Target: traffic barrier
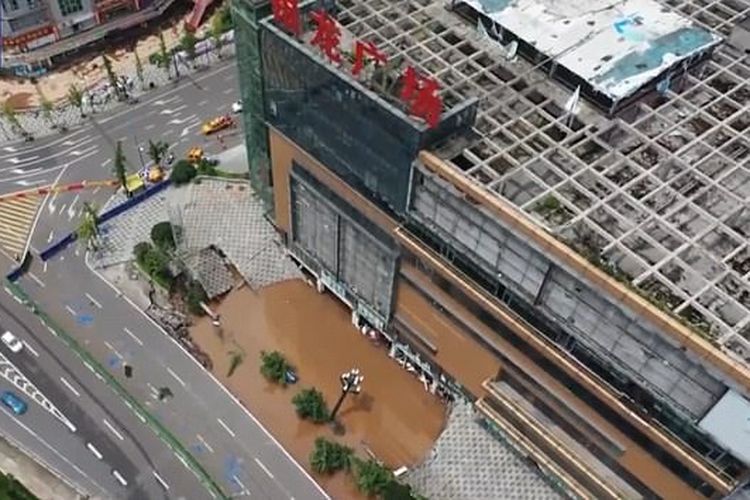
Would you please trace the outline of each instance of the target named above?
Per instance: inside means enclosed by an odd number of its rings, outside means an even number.
[[[47,261],[58,253],[63,250],[77,239],[77,234],[74,232],[72,232],[67,235],[51,245],[45,249],[40,253],[40,257],[43,262]]]
[[[152,186],[122,203],[99,215],[98,220],[98,225],[106,222],[165,189],[170,185],[170,179],[165,180]],[[45,249],[40,253],[40,258],[44,263],[66,248],[78,238],[75,232],[72,232],[67,235]]]
[[[205,469],[176,437],[134,397],[127,390],[101,363],[79,344],[77,340],[60,327],[35,303],[31,299],[18,284],[8,281],[5,286],[6,290],[18,301],[30,309],[32,313],[40,319],[41,323],[61,339],[66,346],[71,349],[82,362],[92,368],[97,374],[103,378],[107,386],[117,394],[131,411],[151,429],[168,448],[178,456],[197,477],[201,483],[212,495],[221,499],[228,500],[229,498]]]
[[[29,252],[26,252],[22,261],[13,269],[6,275],[6,279],[12,282],[17,281],[28,269],[31,263],[32,258],[33,258]]]
[[[0,195],[0,201],[9,199],[24,198],[30,196],[43,196],[47,194],[80,190],[88,188],[105,187],[112,187],[120,185],[118,180],[105,180],[103,181],[82,181],[70,184],[59,186],[46,186],[8,194],[4,195]]]

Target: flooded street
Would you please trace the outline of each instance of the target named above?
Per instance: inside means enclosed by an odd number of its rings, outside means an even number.
[[[365,376],[361,394],[348,396],[337,417],[346,428],[345,435],[335,437],[355,449],[360,457],[367,457],[368,450],[393,469],[418,463],[425,457],[443,427],[446,409],[436,397],[426,392],[420,382],[388,358],[385,346],[377,346],[352,326],[348,309],[328,294],[321,294],[301,280],[290,280],[267,287],[257,292],[245,287],[230,293],[222,303],[213,309],[221,315],[222,331],[218,331],[207,318],[200,319],[192,329],[193,338],[214,361],[214,373],[263,423],[295,458],[307,469],[313,440],[320,435],[333,436],[329,426],[318,426],[299,421],[290,400],[301,388],[314,386],[323,392],[331,409],[340,394],[339,375],[356,366]],[[259,372],[261,350],[280,350],[297,369],[300,379],[296,385],[282,388],[268,384]],[[339,475],[334,478],[321,480],[321,484],[336,498],[358,498],[352,482]],[[244,361],[230,378],[226,377],[232,352],[244,352]]]

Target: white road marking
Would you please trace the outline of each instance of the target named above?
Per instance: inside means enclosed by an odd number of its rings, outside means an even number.
[[[241,493],[239,495],[245,494],[249,497],[251,493],[250,491],[235,474],[234,476],[233,474],[232,479],[241,489]]]
[[[119,481],[122,486],[127,486],[128,484],[126,480],[124,478],[117,470],[113,470],[112,473],[114,477]]]
[[[190,471],[192,470],[189,465],[184,458],[180,455],[176,453],[175,454],[175,455],[177,458],[188,471]]]
[[[15,165],[22,163],[29,162],[35,160],[39,158],[39,156],[31,156],[26,158],[20,159],[16,157],[15,157],[7,159],[5,160]]]
[[[101,309],[102,307],[102,305],[88,293],[85,293],[86,298],[93,304],[98,308]]]
[[[91,452],[93,455],[97,457],[97,459],[102,460],[103,456],[101,452],[92,444],[91,443],[87,443],[87,447]]]
[[[257,465],[272,479],[274,479],[273,475],[267,467],[256,457],[254,459]]]
[[[186,386],[185,382],[170,368],[168,367],[166,368],[169,374],[173,377],[184,387]]]
[[[61,382],[77,397],[80,397],[80,393],[64,378],[60,377]]]
[[[146,125],[144,128],[146,131],[151,130],[154,128],[155,128],[155,124],[151,123],[153,124]]]
[[[79,194],[76,194],[74,198],[67,211],[69,221],[70,220],[71,220],[75,214],[75,206],[80,196]]]
[[[124,437],[117,430],[114,426],[105,419],[102,420],[104,424],[116,437],[122,441],[124,441]]]
[[[95,195],[101,188],[101,186],[97,186],[92,192],[92,195]]]
[[[42,280],[35,275],[33,273],[29,272],[29,277],[35,282],[42,288],[45,288],[46,286],[42,281]]]
[[[198,101],[198,106],[202,107],[203,106],[207,104],[208,102],[208,100],[203,100],[199,102]]]
[[[228,95],[232,93],[234,90],[235,89],[229,88],[222,92],[224,95]]]
[[[99,375],[98,374],[90,363],[86,362],[84,362],[84,364],[87,368],[88,369],[93,373],[97,375]]]
[[[24,341],[23,343],[26,349],[30,352],[36,357],[39,357],[39,353],[32,347],[28,343]]]
[[[155,471],[153,471],[153,474],[155,478],[160,484],[164,489],[168,491],[170,488],[169,486],[159,474]]]
[[[139,338],[132,332],[126,327],[125,326],[124,330],[135,342],[142,346],[144,344],[143,343],[140,338]]]
[[[71,306],[66,305],[65,307],[68,312],[73,316],[77,316],[77,314],[75,310],[70,307]]]
[[[107,341],[104,341],[104,343],[109,349],[113,351],[113,352],[120,360],[124,360],[124,356],[120,353],[117,350],[114,346]]]
[[[212,453],[214,453],[214,451],[213,449],[200,434],[196,434],[197,438],[206,449]]]
[[[63,213],[67,204],[63,204],[60,208],[60,213]]]
[[[17,181],[14,183],[22,186],[27,187],[28,187],[41,184],[47,182],[45,179],[40,179],[35,181],[21,180]]]
[[[237,437],[236,436],[235,432],[224,423],[222,419],[217,417],[217,420],[220,425],[233,437]]]
[[[103,168],[107,166],[112,160],[111,159],[107,159],[101,163],[101,167]]]
[[[43,266],[43,272],[45,273],[47,272],[48,262],[46,261],[44,261]]]
[[[49,234],[47,242],[50,243],[51,243],[54,238],[54,230],[51,230]],[[53,210],[50,212],[54,213],[54,210]],[[46,264],[46,261],[45,262]]]

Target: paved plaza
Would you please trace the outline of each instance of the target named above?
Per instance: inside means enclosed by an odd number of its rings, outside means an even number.
[[[560,495],[547,484],[535,470],[506,445],[493,437],[478,423],[472,405],[463,401],[455,404],[450,414],[447,425],[425,462],[407,474],[406,481],[417,491],[433,500],[490,500],[518,498],[540,500],[561,499]]]

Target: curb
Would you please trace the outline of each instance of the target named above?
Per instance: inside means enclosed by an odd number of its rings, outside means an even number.
[[[181,459],[185,462],[201,483],[209,492],[213,498],[229,499],[213,479],[203,467],[172,434],[133,397],[127,391],[117,379],[108,371],[72,337],[66,332],[55,324],[53,320],[30,299],[19,285],[6,280],[5,289],[10,294],[19,302],[29,308],[51,332],[62,340],[76,355],[83,362],[92,366],[95,372],[103,378],[105,383],[120,397],[128,408],[156,434],[163,443]]]

